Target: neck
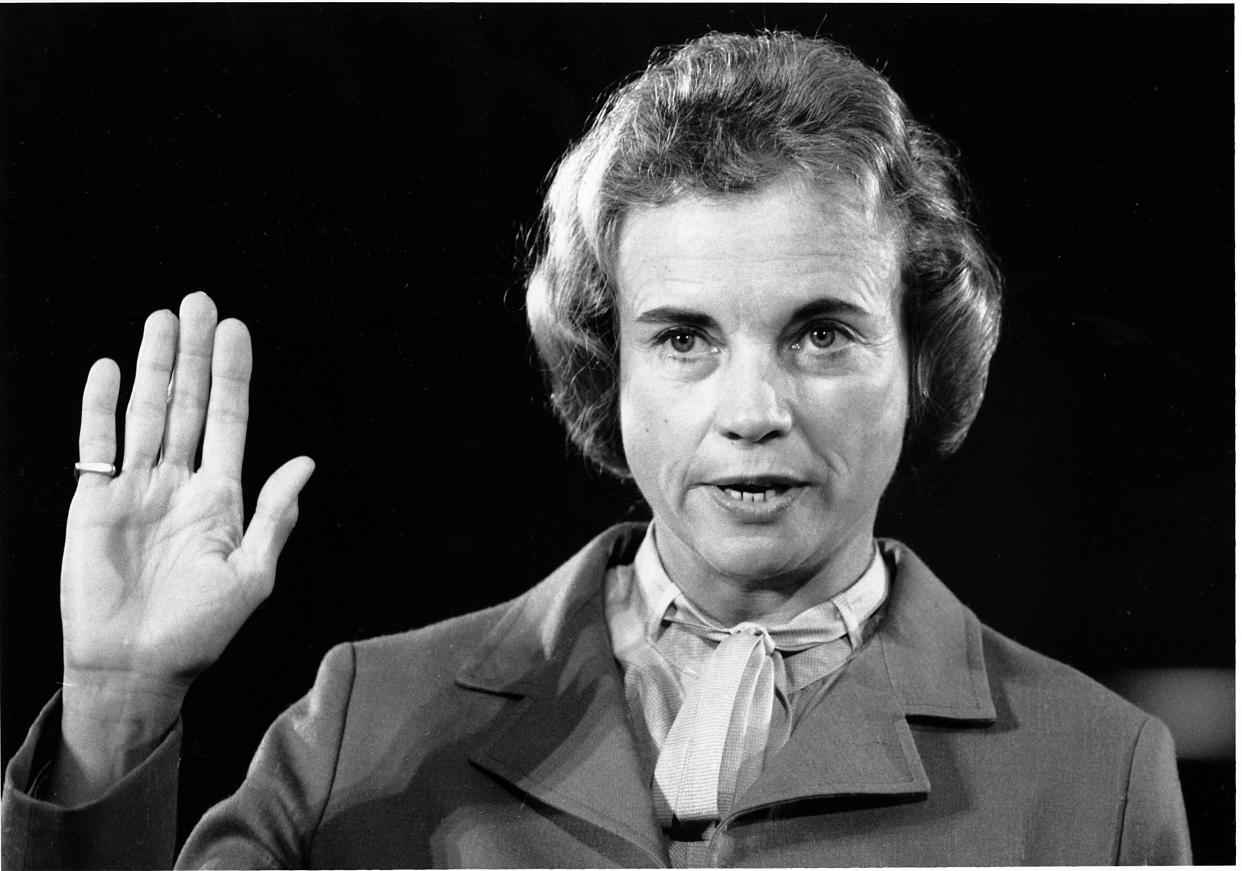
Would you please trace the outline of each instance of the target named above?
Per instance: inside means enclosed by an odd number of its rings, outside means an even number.
[[[667,575],[694,604],[722,625],[730,626],[745,622],[773,625],[786,622],[805,610],[830,600],[858,580],[870,564],[874,546],[871,531],[853,537],[814,565],[797,567],[777,573],[754,576],[730,574],[709,565],[662,527],[656,527],[656,548]]]

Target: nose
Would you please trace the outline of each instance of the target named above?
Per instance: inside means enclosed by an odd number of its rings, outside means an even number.
[[[729,440],[762,443],[788,434],[792,426],[793,416],[786,397],[785,374],[776,362],[739,355],[724,366],[719,386],[716,420],[718,432]]]

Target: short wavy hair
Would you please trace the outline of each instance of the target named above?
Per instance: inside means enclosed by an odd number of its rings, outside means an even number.
[[[966,187],[943,140],[913,119],[902,100],[880,74],[831,41],[783,31],[752,35],[710,33],[679,48],[658,51],[646,71],[615,91],[604,103],[584,137],[570,148],[553,172],[543,207],[526,297],[528,323],[548,379],[552,405],[576,445],[590,460],[622,477],[629,477],[620,431],[615,262],[618,231],[627,210],[639,205],[660,205],[686,195],[727,196],[756,190],[790,172],[820,185],[852,180],[896,227],[900,244],[903,325],[910,359],[909,413],[902,456],[907,467],[950,455],[961,444],[981,404],[1000,325],[1001,277],[969,217]]]

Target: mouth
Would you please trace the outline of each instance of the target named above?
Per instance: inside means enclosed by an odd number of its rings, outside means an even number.
[[[802,486],[802,482],[781,476],[757,476],[715,481],[710,483],[730,499],[739,502],[764,502],[776,499],[795,487]]]

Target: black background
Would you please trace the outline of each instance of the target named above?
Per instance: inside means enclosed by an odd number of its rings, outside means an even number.
[[[785,27],[832,36],[884,70],[917,115],[960,148],[982,224],[1008,276],[1007,320],[986,404],[964,449],[943,468],[893,486],[878,531],[907,541],[987,623],[1106,681],[1120,667],[1233,666],[1233,12],[1231,7],[650,6],[7,6],[0,9],[2,463],[3,757],[6,763],[59,678],[57,577],[82,381],[93,358],[111,355],[129,379],[145,314],[201,289],[250,326],[257,351],[245,485],[249,500],[280,461],[303,452],[318,462],[272,595],[187,700],[182,820],[190,821],[237,785],[266,725],[310,685],[319,659],[332,643],[413,627],[514,596],[609,523],[644,514],[636,496],[585,467],[547,413],[522,316],[523,237],[536,215],[544,176],[610,85],[643,66],[652,48],[707,31]],[[1230,760],[1181,765],[1198,861],[1233,862],[1233,764]]]

